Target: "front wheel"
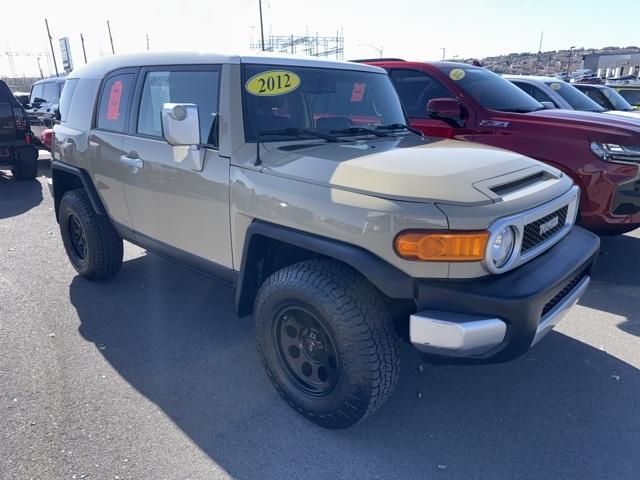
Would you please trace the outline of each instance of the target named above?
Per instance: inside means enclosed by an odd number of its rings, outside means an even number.
[[[356,272],[344,265],[329,260],[311,260],[292,265],[274,273],[260,288],[255,304],[256,336],[261,357],[269,376],[278,391],[295,410],[313,422],[323,427],[336,429],[350,427],[377,410],[389,397],[396,385],[399,371],[399,340],[390,315],[375,288]]]

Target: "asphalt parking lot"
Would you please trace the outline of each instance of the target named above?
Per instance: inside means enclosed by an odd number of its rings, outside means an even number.
[[[346,431],[324,431],[294,413],[278,396],[263,371],[254,344],[252,319],[235,316],[231,288],[128,244],[122,271],[112,280],[93,284],[79,277],[68,262],[62,246],[47,185],[47,161],[42,161],[38,181],[20,182],[0,173],[0,478],[5,479],[127,479],[330,479],[638,479],[640,464],[640,232],[605,239],[591,289],[563,323],[526,356],[508,364],[484,366],[434,366],[422,363],[411,347],[403,350],[401,379],[394,395],[380,411],[363,423]]]

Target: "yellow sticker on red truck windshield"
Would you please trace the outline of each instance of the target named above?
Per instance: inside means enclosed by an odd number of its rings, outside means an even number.
[[[455,68],[450,71],[449,75],[452,80],[457,81],[461,80],[465,77],[466,73],[463,69],[457,68]]]
[[[245,85],[246,91],[253,95],[260,96],[272,96],[283,95],[291,92],[298,88],[301,82],[300,76],[290,71],[282,70],[270,70],[255,75],[248,80]]]

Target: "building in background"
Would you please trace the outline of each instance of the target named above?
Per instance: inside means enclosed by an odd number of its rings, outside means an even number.
[[[605,78],[620,77],[630,75],[637,78],[640,73],[640,51],[633,53],[595,53],[584,55],[583,59],[584,67],[590,69],[597,74],[598,77]]]

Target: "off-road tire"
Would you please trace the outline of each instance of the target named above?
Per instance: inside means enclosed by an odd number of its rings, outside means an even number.
[[[13,177],[17,180],[32,180],[37,177],[38,167],[37,158],[38,160],[37,149],[35,153],[29,148],[14,149],[14,160],[12,170]]]
[[[320,426],[333,429],[347,428],[359,422],[383,405],[396,386],[400,368],[399,341],[392,319],[377,290],[359,274],[346,265],[329,260],[309,260],[289,266],[272,274],[262,285],[257,295],[254,312],[258,350],[269,377],[282,397],[299,413]],[[324,396],[312,396],[300,388],[283,362],[274,328],[281,312],[291,306],[304,308],[315,315],[335,346],[339,370],[334,388]]]
[[[116,274],[121,267],[123,256],[123,243],[107,216],[96,213],[85,191],[81,189],[66,191],[61,200],[59,212],[59,224],[64,247],[73,266],[80,275],[91,280],[100,280],[109,278]],[[78,225],[82,231],[84,238],[83,245],[87,245],[85,255],[79,255],[77,249],[77,241],[74,246],[70,224]]]

